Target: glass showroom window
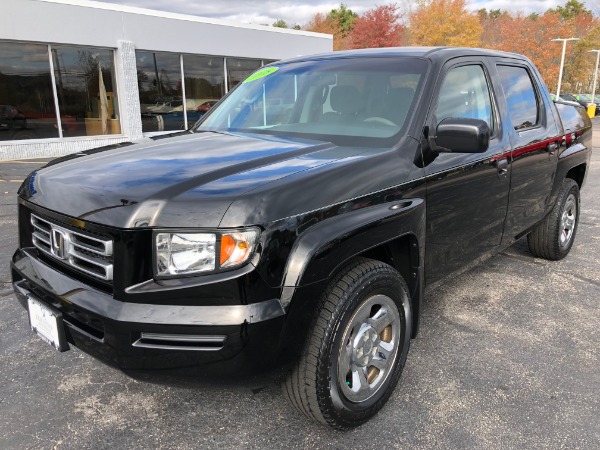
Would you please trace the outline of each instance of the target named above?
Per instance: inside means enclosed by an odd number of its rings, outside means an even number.
[[[216,57],[193,55],[183,55],[183,61],[185,85],[185,91],[188,127],[191,126],[200,118],[225,94],[224,77],[224,61],[223,57]]]
[[[228,89],[229,90],[233,89],[238,84],[247,78],[248,76],[262,65],[262,60],[233,58],[227,58],[227,67]]]
[[[106,135],[121,133],[116,89],[113,50],[87,47],[61,46],[52,46],[52,53],[58,101],[64,137]]]
[[[4,42],[0,42],[0,141],[28,139],[53,138],[59,137],[51,77],[47,45]]]
[[[181,77],[181,63],[179,54],[151,52],[147,51],[136,51],[136,57],[140,103],[142,115],[142,132],[166,131],[184,130],[183,103],[183,97]]]

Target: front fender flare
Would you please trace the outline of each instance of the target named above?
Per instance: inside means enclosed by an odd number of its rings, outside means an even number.
[[[284,275],[281,299],[282,308],[287,311],[298,287],[322,281],[329,278],[335,270],[351,258],[370,249],[408,234],[413,235],[416,239],[419,251],[417,261],[412,263],[422,267],[425,235],[425,201],[420,198],[409,198],[360,209],[327,219],[311,227],[296,240],[289,256]]]

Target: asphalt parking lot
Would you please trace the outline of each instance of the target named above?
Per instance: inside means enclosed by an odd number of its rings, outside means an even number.
[[[309,422],[286,402],[277,383],[261,378],[232,383],[199,382],[192,386],[164,386],[135,381],[76,350],[58,354],[30,332],[27,316],[12,294],[8,261],[17,244],[16,197],[19,181],[44,161],[0,162],[0,449],[25,448],[79,449],[84,448],[403,448],[600,448],[600,439],[600,135],[600,120],[596,120],[595,152],[586,185],[582,193],[582,209],[577,238],[571,254],[563,261],[553,262],[532,258],[523,240],[482,265],[459,276],[427,294],[420,336],[413,342],[403,377],[386,407],[369,423],[349,432],[336,432]]]

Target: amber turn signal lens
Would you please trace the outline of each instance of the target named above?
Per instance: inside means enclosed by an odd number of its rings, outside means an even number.
[[[220,263],[222,265],[229,259],[235,250],[236,242],[231,235],[223,235],[221,239]]]
[[[220,265],[222,268],[239,266],[247,261],[253,253],[258,235],[257,230],[249,230],[247,231],[243,231],[226,233],[221,236]]]

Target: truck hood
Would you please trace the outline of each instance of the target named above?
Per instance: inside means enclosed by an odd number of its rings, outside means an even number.
[[[83,152],[53,161],[30,175],[21,188],[20,195],[25,200],[65,215],[119,228],[153,227],[218,227],[229,206],[244,193],[279,179],[353,156],[365,150],[344,148],[344,152],[331,143],[255,134],[229,134],[206,132],[202,133],[184,133]]]

